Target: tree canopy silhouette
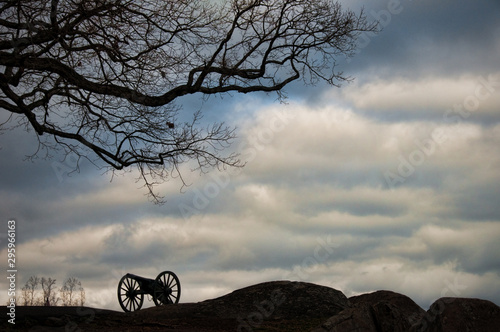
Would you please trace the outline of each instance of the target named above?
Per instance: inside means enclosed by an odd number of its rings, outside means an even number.
[[[281,97],[281,91],[288,84],[301,78],[309,85],[323,79],[334,86],[347,79],[335,67],[337,56],[353,56],[359,33],[377,30],[376,23],[368,22],[365,14],[342,9],[339,3],[327,0],[231,0],[226,2],[195,0],[55,0],[49,1],[27,0],[2,0],[0,10],[0,107],[11,115],[3,128],[21,125],[36,132],[41,150],[62,149],[68,154],[72,153],[117,170],[137,166],[152,198],[160,202],[162,197],[153,191],[153,186],[179,171],[179,165],[194,159],[201,171],[221,166],[242,166],[237,154],[224,151],[235,137],[235,130],[222,123],[215,123],[207,127],[200,124],[201,112],[194,112],[190,121],[179,123],[181,108],[178,102],[180,97],[195,94],[209,95],[226,93],[275,92]]]

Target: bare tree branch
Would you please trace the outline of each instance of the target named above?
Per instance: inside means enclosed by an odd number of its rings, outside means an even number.
[[[377,30],[376,24],[367,22],[365,14],[342,9],[339,3],[328,0],[232,0],[219,5],[203,0],[145,1],[121,0],[2,0],[0,4],[0,109],[22,117],[24,126],[33,128],[38,135],[41,147],[48,149],[60,148],[96,162],[100,160],[113,169],[119,170],[136,165],[154,200],[161,201],[161,197],[153,192],[154,185],[165,180],[185,162],[196,159],[201,171],[218,166],[242,166],[237,154],[224,155],[224,151],[235,137],[235,130],[219,123],[207,128],[200,127],[201,113],[194,113],[192,122],[178,123],[180,109],[175,103],[180,97],[200,93],[207,95],[227,93],[279,92],[290,83],[302,78],[305,84],[313,84],[320,80],[336,85],[348,78],[335,70],[336,58],[352,56],[360,32]]]

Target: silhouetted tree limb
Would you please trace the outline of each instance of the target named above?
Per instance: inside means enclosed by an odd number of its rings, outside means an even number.
[[[92,159],[96,157],[117,171],[136,164],[154,200],[161,201],[161,197],[153,191],[153,184],[166,180],[185,161],[196,160],[200,170],[222,166],[242,166],[237,154],[224,155],[223,151],[235,137],[235,131],[220,122],[206,128],[199,127],[201,113],[195,113],[192,122],[178,123],[180,108],[174,104],[180,97],[197,93],[208,95],[232,92],[246,93],[262,91],[280,93],[286,85],[300,78],[308,85],[323,79],[335,86],[347,78],[335,70],[336,57],[353,55],[360,32],[376,30],[376,24],[368,23],[364,14],[342,9],[339,3],[327,0],[234,0],[221,4],[198,0],[143,1],[123,0],[3,0],[0,5],[0,108],[20,116],[21,125],[33,128],[38,135],[41,146],[48,149],[63,148],[65,152]]]

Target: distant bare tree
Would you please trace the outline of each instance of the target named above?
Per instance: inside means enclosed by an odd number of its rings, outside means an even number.
[[[81,285],[80,283],[79,292],[80,290],[80,295],[79,304],[80,306],[84,306],[86,299],[86,295],[85,290]]]
[[[41,280],[42,289],[43,293],[43,303],[41,304],[48,305],[53,305],[53,306],[57,305],[58,300],[57,295],[54,291],[55,290],[55,286],[56,280],[49,277],[49,278],[42,277]]]
[[[242,166],[237,153],[222,154],[236,135],[233,129],[219,122],[206,127],[200,127],[201,113],[194,113],[192,121],[180,121],[179,116],[186,120],[191,115],[180,114],[179,99],[184,96],[199,94],[206,96],[225,93],[276,92],[282,98],[281,89],[302,77],[305,84],[314,84],[322,79],[335,86],[348,78],[336,70],[336,58],[353,56],[360,33],[377,30],[376,24],[368,23],[365,14],[342,9],[340,4],[332,0],[230,0],[226,1],[180,0],[161,1],[151,0],[132,1],[118,0],[1,0],[0,8],[0,107],[11,115],[10,125],[34,129],[39,139],[39,150],[63,149],[66,154],[72,153],[116,170],[136,166],[152,198],[159,203],[163,197],[153,190],[154,186],[179,173],[179,165],[194,159],[201,172],[213,167]]]
[[[40,306],[44,305],[57,306],[61,299],[64,306],[77,305],[83,306],[86,300],[85,290],[82,286],[81,282],[78,278],[72,277],[68,278],[64,283],[59,292],[60,297],[58,297],[58,293],[56,287],[56,279],[44,277],[40,278],[37,276],[31,276],[22,288],[20,304],[27,306]],[[41,295],[37,296],[37,290],[39,285],[41,285],[42,291]]]
[[[37,276],[31,276],[26,283],[22,288],[22,304],[26,306],[32,306],[37,304],[36,291],[40,282],[40,278]]]
[[[63,306],[83,305],[85,301],[85,292],[79,279],[74,277],[69,277],[64,283],[60,291]]]

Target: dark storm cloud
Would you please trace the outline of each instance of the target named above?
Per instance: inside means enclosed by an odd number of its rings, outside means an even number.
[[[500,194],[500,188],[497,181],[497,183],[484,183],[480,185],[477,184],[469,186],[455,193],[454,202],[457,208],[457,215],[467,220],[476,221],[482,220],[489,221],[498,221],[500,225],[499,216],[500,218],[500,206],[499,202]]]
[[[360,48],[351,62],[342,64],[342,70],[369,79],[372,74],[386,77],[395,76],[417,77],[423,75],[457,75],[468,72],[488,73],[492,65],[498,65],[499,33],[500,25],[496,14],[500,11],[500,2],[491,0],[455,2],[457,1],[392,1],[362,2],[369,18],[379,21],[383,31],[376,35],[365,34],[360,37]]]
[[[432,77],[448,78],[454,80],[464,75],[481,76],[486,77],[500,67],[498,55],[500,51],[500,23],[496,15],[500,10],[500,2],[491,0],[454,2],[450,0],[437,2],[428,0],[413,1],[386,0],[388,1],[349,1],[344,3],[345,7],[357,10],[363,6],[369,21],[379,21],[382,29],[378,34],[362,33],[359,40],[359,46],[353,58],[345,59],[341,57],[337,59],[336,69],[354,80],[353,83],[343,82],[340,89],[333,89],[339,95],[335,102],[342,104],[346,102],[341,95],[345,90],[354,84],[361,85],[379,80],[395,81],[395,79],[416,80]],[[447,108],[453,107],[453,103],[462,101],[466,95],[448,104],[444,105],[440,108],[413,105],[406,105],[411,108],[403,113],[401,108],[387,109],[382,115],[369,108],[357,110],[359,113],[376,120],[399,121],[404,117],[416,120],[437,120]],[[306,86],[300,81],[292,84],[285,89],[289,97],[304,101],[308,104],[314,106],[323,101],[319,97],[323,91],[332,89],[326,84],[320,82],[315,86]],[[498,115],[490,113],[479,114],[469,120],[484,124],[499,121]]]

